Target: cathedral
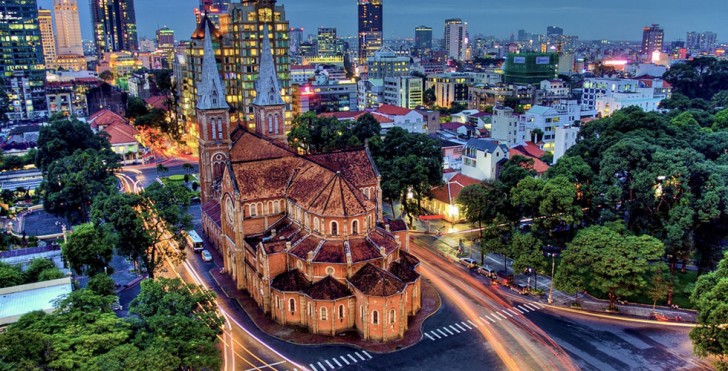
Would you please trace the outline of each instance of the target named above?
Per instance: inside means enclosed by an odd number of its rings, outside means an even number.
[[[312,155],[300,155],[287,146],[286,106],[283,100],[270,45],[268,24],[263,25],[258,76],[253,103],[255,131],[231,124],[229,110],[214,54],[210,22],[203,22],[205,26],[204,53],[196,109],[199,134],[200,180],[204,232],[224,258],[224,272],[232,277],[238,289],[246,292],[271,319],[283,325],[305,328],[312,333],[334,336],[340,332],[357,331],[364,340],[388,341],[402,338],[408,326],[408,319],[419,311],[421,304],[421,277],[416,271],[419,261],[408,252],[408,232],[403,221],[383,221],[380,176],[367,148]]]

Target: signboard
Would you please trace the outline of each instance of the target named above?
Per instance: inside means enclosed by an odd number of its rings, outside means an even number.
[[[526,60],[526,58],[524,57],[514,57],[513,59],[513,63],[518,64],[525,64]]]
[[[538,65],[542,65],[549,64],[550,62],[550,57],[546,56],[541,56],[543,57],[536,57],[536,64]]]

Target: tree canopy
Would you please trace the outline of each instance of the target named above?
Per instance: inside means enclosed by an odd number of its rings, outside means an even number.
[[[111,147],[106,137],[100,134],[95,134],[87,123],[78,120],[74,118],[69,118],[54,116],[47,125],[40,128],[37,144],[37,151],[35,162],[37,167],[45,171],[50,164],[56,160],[72,155],[78,150],[84,150],[91,149],[103,154],[108,157],[112,157]]]
[[[728,328],[726,324],[728,320],[728,255],[727,253],[719,263],[717,270],[701,276],[698,280],[691,297],[698,311],[697,321],[699,325],[690,331],[690,337],[694,345],[694,352],[701,357],[712,356],[717,357],[717,370],[728,370]]]

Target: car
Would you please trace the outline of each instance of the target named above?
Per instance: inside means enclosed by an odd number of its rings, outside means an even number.
[[[478,267],[477,272],[480,274],[490,278],[494,278],[496,275],[496,270],[491,267],[487,265],[480,267]]]
[[[205,249],[201,251],[201,256],[203,261],[208,262],[212,261],[213,259],[211,253],[207,250]]]
[[[470,258],[460,258],[459,261],[459,263],[465,266],[470,269],[477,267],[477,263],[474,259]]]

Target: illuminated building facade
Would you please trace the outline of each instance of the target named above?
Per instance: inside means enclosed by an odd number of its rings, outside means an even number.
[[[337,37],[337,32],[336,28],[326,27],[319,27],[317,36],[317,40],[318,56],[322,57],[335,55],[337,51],[336,49]]]
[[[432,28],[425,26],[418,26],[415,30],[415,40],[414,51],[416,55],[421,57],[427,55],[431,52],[432,48]]]
[[[56,37],[59,55],[67,55],[84,56],[82,36],[80,26],[77,0],[55,0],[54,5],[54,13],[56,28]]]
[[[468,37],[467,24],[460,19],[448,19],[445,21],[444,42],[444,47],[449,58],[459,61],[464,61],[468,59],[467,53],[468,45]]]
[[[0,51],[0,76],[5,82],[5,89],[10,101],[7,116],[9,120],[19,120],[40,118],[47,115],[47,110],[44,87],[45,81],[45,69],[41,33],[38,20],[38,11],[37,0],[7,0],[0,2],[0,16],[3,20],[0,24]]]
[[[382,47],[383,43],[383,13],[382,0],[358,0],[358,30],[359,52],[359,63],[365,64],[366,60]]]
[[[653,52],[657,51],[662,53],[663,47],[664,30],[657,24],[653,24],[650,26],[643,28],[643,33],[641,50],[641,54],[646,56],[651,57]]]
[[[38,20],[42,44],[45,63],[48,68],[54,68],[57,54],[56,49],[56,41],[51,12],[50,10],[40,8],[38,11]]]
[[[100,55],[107,52],[134,51],[138,51],[138,44],[136,20],[134,6],[134,0],[91,0],[91,13],[95,45],[97,54]]]

